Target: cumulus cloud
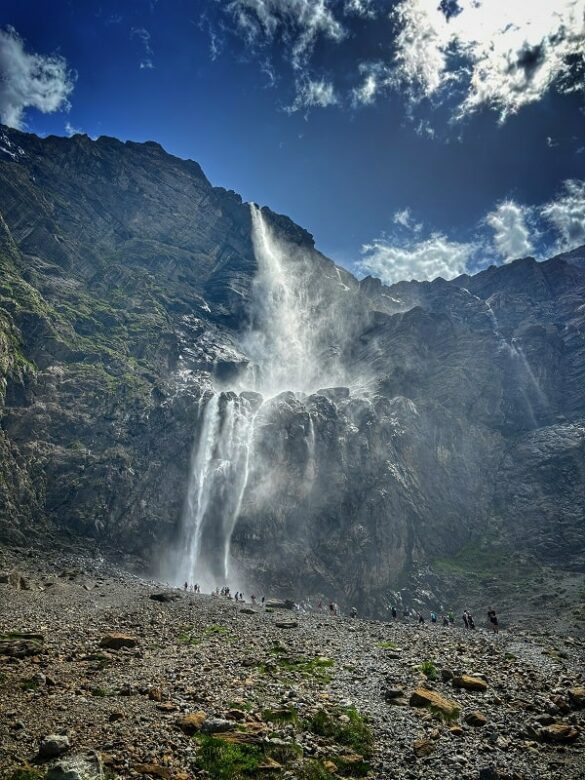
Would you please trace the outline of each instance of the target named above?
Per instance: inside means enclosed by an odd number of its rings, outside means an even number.
[[[337,99],[334,88],[332,83],[322,79],[318,80],[313,80],[308,78],[301,83],[297,84],[295,100],[286,110],[291,113],[295,111],[317,107],[327,107],[337,103]]]
[[[530,236],[530,229],[527,223],[528,209],[509,199],[498,204],[494,210],[487,215],[485,221],[494,232],[493,242],[496,250],[506,263],[515,259],[528,256],[533,250],[533,245]]]
[[[541,217],[553,227],[558,237],[557,248],[561,251],[566,251],[585,244],[585,181],[579,180],[569,180],[564,183],[563,192],[554,200],[544,205],[540,211]]]
[[[584,90],[583,70],[585,62],[585,0],[558,0],[554,2],[536,2],[532,0],[444,0],[440,4],[435,0],[400,0],[393,14],[398,26],[393,78],[398,86],[406,88],[415,102],[425,98],[436,99],[456,93],[459,97],[455,115],[460,119],[484,106],[497,110],[502,121],[526,105],[541,99],[554,84],[561,91]]]
[[[44,113],[51,113],[69,108],[69,97],[74,88],[75,76],[69,69],[65,59],[58,55],[43,55],[26,51],[24,41],[12,26],[0,31],[0,119],[4,124],[20,129],[24,128],[24,117],[26,109],[34,108]]]
[[[363,259],[357,264],[360,271],[374,275],[388,285],[404,280],[432,280],[436,278],[452,279],[466,272],[470,260],[477,248],[474,243],[462,243],[451,241],[442,234],[435,233],[425,240],[409,244],[398,244],[391,239],[380,238],[362,247]]]

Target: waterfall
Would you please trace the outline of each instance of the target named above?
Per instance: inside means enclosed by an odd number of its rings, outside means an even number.
[[[182,548],[175,580],[178,584],[198,582],[205,591],[237,580],[230,570],[230,543],[244,499],[254,455],[255,422],[265,398],[270,398],[285,390],[308,392],[317,389],[324,378],[323,363],[319,353],[320,323],[317,314],[319,300],[304,266],[306,259],[300,249],[294,256],[275,238],[260,209],[251,204],[252,238],[257,268],[251,291],[250,324],[241,341],[242,348],[249,357],[251,368],[229,389],[217,389],[200,407],[197,439],[194,446],[183,520]],[[315,431],[310,418],[307,442],[309,453],[307,478],[314,478]]]

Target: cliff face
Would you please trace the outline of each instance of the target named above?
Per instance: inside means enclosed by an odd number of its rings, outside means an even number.
[[[526,583],[548,571],[582,571],[585,564],[585,252],[576,252],[541,263],[527,259],[450,282],[402,283],[387,289],[372,278],[359,282],[315,251],[311,236],[287,219],[263,209],[264,218],[308,284],[311,316],[328,314],[318,361],[343,367],[337,386],[266,396],[254,419],[253,448],[231,544],[231,555],[245,584],[293,595],[324,594],[379,612],[391,591],[403,587],[448,594],[445,578]],[[141,555],[155,566],[165,550],[180,542],[182,517],[204,418],[202,411],[214,385],[226,388],[253,363],[245,336],[253,325],[258,269],[250,210],[236,194],[211,186],[196,163],[173,158],[155,144],[122,143],[113,139],[37,137],[2,128],[0,142],[0,535],[10,541],[68,535],[95,538],[101,545]]]

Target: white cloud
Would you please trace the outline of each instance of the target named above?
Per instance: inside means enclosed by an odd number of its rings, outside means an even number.
[[[469,261],[477,248],[476,244],[450,241],[441,233],[434,233],[428,239],[409,245],[399,244],[387,238],[380,238],[362,247],[363,258],[358,264],[359,271],[374,275],[388,285],[404,280],[432,280],[436,278],[452,279],[466,272]]]
[[[564,183],[564,190],[560,196],[542,207],[540,211],[541,217],[551,224],[558,236],[557,247],[559,251],[566,251],[585,244],[585,181],[569,180]]]
[[[82,134],[83,130],[74,126],[68,121],[65,124],[65,130],[69,138],[70,137],[71,137],[78,134]]]
[[[406,207],[406,208],[396,211],[393,216],[393,222],[413,232],[419,232],[422,228],[422,224],[415,221],[410,208]]]
[[[333,84],[324,80],[315,80],[307,79],[297,85],[295,100],[286,110],[290,113],[300,110],[318,107],[324,108],[336,104],[337,100]]]
[[[11,26],[0,31],[0,120],[6,125],[17,128],[24,128],[24,115],[27,108],[34,108],[44,113],[51,113],[69,108],[69,98],[74,86],[75,76],[70,71],[64,58],[58,55],[44,55],[26,52],[23,40]]]
[[[505,262],[528,256],[533,250],[533,245],[530,236],[530,229],[527,223],[528,209],[509,199],[498,204],[495,209],[486,216],[485,221],[494,231],[493,243],[497,252],[501,255]]]
[[[582,76],[585,59],[585,0],[459,0],[440,4],[435,0],[400,0],[393,14],[399,28],[396,40],[395,83],[408,89],[414,102],[424,98],[439,98],[458,90],[460,96],[456,116],[460,118],[486,106],[495,109],[503,120],[524,106],[540,99],[554,84],[562,91],[582,91],[585,87]],[[581,78],[577,81],[573,74],[581,68]]]

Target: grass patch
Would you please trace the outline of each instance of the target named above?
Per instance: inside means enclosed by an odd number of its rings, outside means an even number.
[[[346,708],[338,707],[330,711],[320,710],[304,723],[305,727],[312,732],[317,735],[329,738],[339,744],[349,748],[366,759],[371,756],[373,743],[373,736],[370,728],[358,711],[353,707]]]
[[[228,633],[228,628],[224,626],[217,624],[213,624],[205,628],[204,633],[207,636],[224,635]]]
[[[334,665],[334,661],[330,659],[321,657],[310,659],[300,657],[282,656],[279,651],[270,651],[279,653],[275,660],[277,671],[282,673],[299,675],[305,678],[314,680],[321,684],[325,684],[330,682],[332,678],[329,671]],[[263,673],[270,673],[270,668],[263,664],[260,668]]]
[[[182,645],[197,646],[201,644],[201,639],[192,633],[184,632],[178,635],[178,643]]]
[[[299,719],[298,711],[294,708],[267,709],[262,711],[262,717],[264,721],[275,723],[296,725],[298,723]]]
[[[20,686],[21,690],[26,691],[34,691],[38,689],[40,684],[39,681],[31,678],[20,681]]]
[[[331,780],[329,779],[335,776],[327,769],[325,767],[322,762],[316,760],[312,760],[305,763],[297,776],[299,780]]]
[[[419,670],[430,680],[434,680],[438,679],[438,671],[435,665],[432,661],[425,661],[420,665]]]
[[[198,749],[195,763],[198,768],[205,771],[216,780],[239,780],[243,778],[254,778],[258,776],[261,770],[258,768],[264,763],[265,757],[261,748],[255,745],[237,744],[229,743],[207,735],[199,735],[197,739]]]
[[[27,767],[16,770],[1,775],[2,780],[39,780],[45,776],[45,772]]]
[[[391,641],[382,641],[377,644],[378,649],[389,650],[395,650],[397,649],[397,645]]]

